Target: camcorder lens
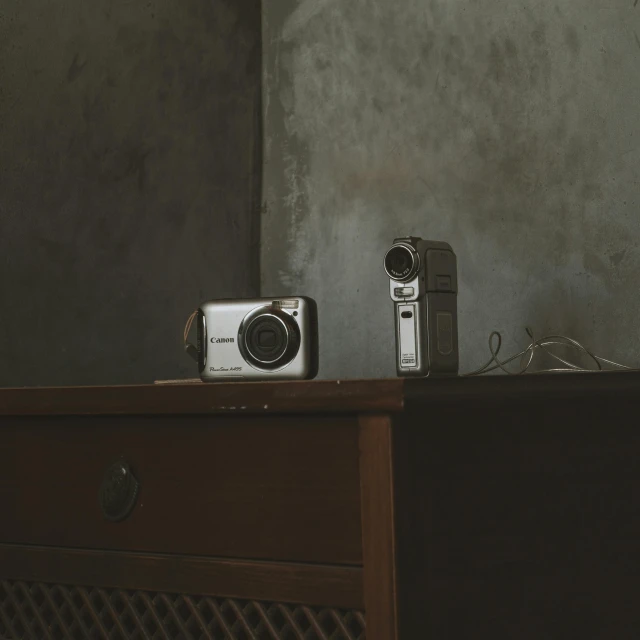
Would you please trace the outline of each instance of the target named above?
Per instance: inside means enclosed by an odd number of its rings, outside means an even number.
[[[408,247],[400,246],[395,246],[390,249],[385,258],[385,269],[390,278],[400,281],[409,279],[414,276],[418,266],[416,256]]]

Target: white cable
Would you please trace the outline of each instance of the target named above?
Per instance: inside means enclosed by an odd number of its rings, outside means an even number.
[[[563,364],[567,368],[552,368],[537,370],[533,373],[572,372],[586,372],[603,371],[602,363],[618,368],[628,370],[638,370],[631,367],[597,356],[579,342],[563,335],[548,335],[538,340],[534,339],[533,331],[527,326],[526,331],[532,341],[527,348],[505,360],[501,361],[498,356],[502,343],[502,335],[497,331],[493,331],[489,337],[489,349],[491,353],[491,359],[482,367],[461,376],[467,377],[483,375],[499,368],[509,375],[522,375],[528,371],[532,363],[537,350],[541,350],[551,357]],[[558,345],[571,348],[587,355],[593,362],[596,368],[589,368],[578,365],[557,355],[547,348]],[[516,371],[509,370],[506,366],[520,357],[520,368]],[[497,338],[497,344],[494,349],[494,337]]]

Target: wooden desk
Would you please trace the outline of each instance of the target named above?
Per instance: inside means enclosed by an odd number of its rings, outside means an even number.
[[[639,373],[446,380],[396,380],[0,390],[0,638],[172,638],[259,639],[364,638],[371,640],[474,638],[635,638],[640,627],[637,599],[640,589],[640,431],[634,411],[640,400]],[[110,521],[108,506],[137,484],[128,514],[118,522]],[[106,470],[125,461],[132,485],[114,484]]]

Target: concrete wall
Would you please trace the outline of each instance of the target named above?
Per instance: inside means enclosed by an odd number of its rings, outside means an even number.
[[[186,318],[203,298],[257,294],[260,161],[260,9],[258,0],[150,0],[146,2],[6,0],[0,5],[0,385],[84,384],[150,382],[157,378],[190,377],[197,375],[195,364],[182,351],[182,332]]]
[[[394,376],[392,309],[381,258],[394,236],[412,234],[451,242],[458,255],[461,368],[468,371],[488,359],[487,336],[492,329],[504,331],[506,352],[526,345],[525,325],[539,333],[554,330],[584,341],[600,354],[640,365],[639,297],[640,267],[640,6],[636,0],[537,2],[442,0],[292,0],[265,4],[263,17],[265,146],[264,195],[262,226],[262,291],[267,294],[301,292],[317,298],[321,312],[321,377]]]

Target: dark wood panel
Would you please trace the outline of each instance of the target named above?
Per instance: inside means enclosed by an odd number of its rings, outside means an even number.
[[[255,418],[205,417],[160,417],[116,418],[102,417],[10,418],[0,419],[0,542],[88,548],[113,549],[295,561],[361,564],[360,498],[357,419],[346,417],[283,416]],[[116,523],[105,521],[97,497],[106,467],[122,455],[130,464],[141,486],[136,506],[127,521]]]
[[[360,465],[364,574],[364,598],[367,617],[367,640],[395,640],[398,636],[396,578],[396,556],[394,515],[393,460],[391,421],[387,415],[372,415],[360,417]]]
[[[638,400],[628,389],[606,389],[601,393],[563,394],[477,397],[457,403],[408,402],[407,414],[394,417],[394,432],[400,629],[402,637],[433,637],[445,640],[468,636],[509,638],[630,637],[640,618],[627,604],[626,590],[640,587],[640,475],[636,468],[640,453],[640,433],[635,424]]]
[[[264,600],[359,609],[363,607],[362,584],[362,570],[358,567],[244,561],[184,556],[160,555],[0,544],[0,580],[16,580],[141,590],[216,596],[256,600]]]
[[[74,415],[155,414],[276,413],[318,412],[397,411],[403,408],[402,380],[393,380],[264,382],[254,383],[166,384],[130,386],[0,389],[0,415]]]
[[[171,384],[103,387],[16,388],[0,389],[0,415],[81,415],[242,413],[357,412],[397,412],[404,408],[405,402],[429,407],[435,404],[457,404],[467,402],[486,404],[498,401],[538,400],[547,401],[555,399],[561,402],[586,396],[597,396],[603,403],[640,392],[640,372],[607,372],[561,375],[491,376],[476,378],[449,378],[325,381],[306,381],[199,384]]]

